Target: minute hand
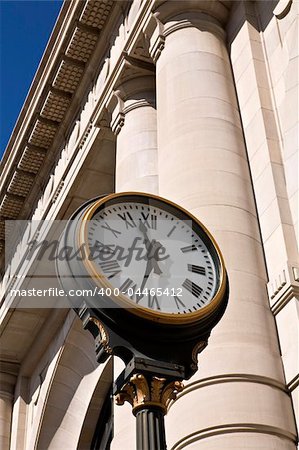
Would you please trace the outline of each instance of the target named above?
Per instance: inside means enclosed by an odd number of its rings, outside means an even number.
[[[147,234],[147,230],[145,226],[141,221],[139,227],[144,236],[144,242],[146,247],[147,253],[146,252],[147,262],[147,266],[145,276],[147,275],[147,277],[152,270],[154,270],[154,273],[158,274],[162,274],[162,272],[158,264],[156,257],[157,254],[159,249],[163,247],[161,243],[155,240],[150,241]],[[148,271],[148,275],[147,274]]]
[[[144,236],[144,241],[146,249],[146,256],[147,260],[145,272],[142,281],[140,288],[141,293],[136,300],[137,304],[144,296],[142,292],[144,289],[150,274],[153,270],[157,274],[161,274],[162,272],[159,267],[157,261],[151,254],[151,252],[154,252],[157,245],[162,246],[160,243],[154,240],[150,241],[147,234],[147,230],[145,226],[141,221],[139,227],[142,232]]]

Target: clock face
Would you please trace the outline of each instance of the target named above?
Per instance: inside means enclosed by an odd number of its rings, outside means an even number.
[[[205,308],[212,302],[218,294],[223,280],[223,266],[221,256],[212,238],[204,227],[193,217],[181,208],[158,197],[131,193],[110,196],[108,200],[100,201],[90,207],[85,214],[81,231],[81,240],[86,246],[88,256],[87,269],[97,280],[102,289],[102,293],[116,297],[120,304],[125,300],[125,306],[140,311],[149,311],[155,314],[180,315],[192,314]]]

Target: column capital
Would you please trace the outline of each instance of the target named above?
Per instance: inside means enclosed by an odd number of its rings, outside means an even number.
[[[223,0],[225,1],[217,0],[176,0],[178,1],[163,2],[157,5],[157,7],[153,9],[153,13],[158,12],[160,16],[160,20],[164,23],[168,22],[183,14],[197,13],[203,14],[204,17],[209,17],[215,20],[220,26],[225,26],[229,17],[231,7],[233,2],[229,0]]]
[[[203,31],[208,31],[218,36],[219,38],[224,40],[225,36],[224,26],[228,18],[231,2],[221,2],[217,0],[204,1],[198,0],[183,0],[185,1],[166,2],[157,7],[153,12],[152,19],[148,26],[147,33],[151,37],[149,51],[152,58],[156,63],[165,45],[165,40],[167,36],[176,31],[186,28],[197,28]]]
[[[110,107],[112,111],[112,115],[111,128],[114,133],[118,134],[124,124],[125,116],[128,112],[140,107],[149,106],[155,107],[155,77],[151,74],[149,75],[142,75],[127,79],[117,85],[117,88],[113,92],[113,97],[110,102]]]

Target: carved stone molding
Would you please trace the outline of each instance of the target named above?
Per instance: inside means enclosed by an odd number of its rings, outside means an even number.
[[[234,1],[228,0],[208,0],[210,1],[202,0],[176,0],[178,1],[163,2],[157,3],[157,8],[156,6],[155,12],[159,12],[159,18],[161,22],[165,24],[165,23],[176,20],[178,16],[187,13],[188,15],[191,13],[199,13],[203,14],[220,25],[225,26],[229,17],[231,7]]]
[[[165,46],[164,26],[160,19],[159,18],[159,12],[155,12],[153,15],[153,18],[156,24],[156,28],[153,34],[152,38],[150,42],[150,46],[149,51],[152,58],[155,63],[158,59]]]
[[[142,33],[140,37],[132,51],[131,56],[137,59],[138,60],[151,63],[152,61],[149,50],[150,46],[150,40],[148,36],[144,33]]]
[[[212,17],[206,14],[200,12],[198,13],[184,13],[177,16],[175,21],[169,23],[164,26],[164,36],[166,37],[172,33],[182,29],[191,28],[197,28],[203,31],[207,31],[212,33],[217,36],[224,41],[226,35],[224,30],[218,22]]]
[[[295,264],[289,263],[275,276],[271,278],[267,286],[270,300],[271,309],[274,315],[278,314],[281,310],[291,299],[295,297],[299,297],[299,268]]]
[[[117,90],[113,92],[113,94],[117,101],[117,105],[112,113],[111,128],[112,132],[116,135],[120,133],[122,126],[123,128],[125,118],[124,109],[124,101],[122,97],[122,94],[120,90]]]
[[[249,433],[271,435],[279,437],[284,442],[288,442],[291,448],[295,448],[297,441],[297,437],[294,433],[287,431],[280,427],[257,423],[244,423],[240,422],[231,424],[230,423],[213,426],[201,429],[185,436],[173,445],[171,450],[179,450],[193,446],[193,448],[200,448],[200,441],[217,436],[220,437],[230,434],[241,433],[245,433],[248,435]]]
[[[165,46],[165,40],[167,36],[176,31],[187,28],[196,27],[203,31],[210,31],[224,41],[225,37],[224,26],[228,18],[231,2],[219,2],[215,0],[208,2],[202,2],[199,0],[184,0],[186,1],[167,2],[157,7],[156,11],[152,14],[152,20],[148,25],[146,32],[151,37],[150,40],[149,52],[153,60],[157,62]]]
[[[154,406],[161,409],[164,415],[165,413],[166,415],[168,406],[171,401],[176,399],[177,394],[183,390],[183,383],[180,381],[170,381],[165,378],[160,378],[156,376],[146,376],[137,372],[130,378],[129,382],[125,384],[120,392],[115,397],[116,405],[123,405],[127,400],[132,406],[134,415],[141,409]]]
[[[111,111],[112,120],[111,121],[111,130],[117,135],[121,130],[125,122],[125,115],[130,111],[137,108],[149,106],[155,107],[155,80],[153,75],[146,74],[142,76],[137,76],[131,79],[128,79],[118,86],[118,89],[113,92],[113,98],[111,98],[108,107]]]

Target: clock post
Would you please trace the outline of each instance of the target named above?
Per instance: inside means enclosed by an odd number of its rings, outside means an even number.
[[[183,389],[183,380],[189,379],[197,370],[197,356],[207,345],[210,332],[224,314],[228,299],[228,280],[222,255],[214,239],[201,222],[181,207],[163,198],[143,193],[116,193],[84,204],[73,215],[60,239],[59,254],[63,254],[63,249],[74,249],[76,257],[65,260],[57,257],[57,276],[66,293],[75,290],[82,293],[93,292],[93,296],[69,297],[73,308],[83,322],[83,326],[93,334],[98,363],[103,363],[111,354],[119,357],[125,362],[125,368],[113,385],[116,404],[121,405],[129,401],[136,420],[137,450],[166,450],[164,418],[171,403]]]

